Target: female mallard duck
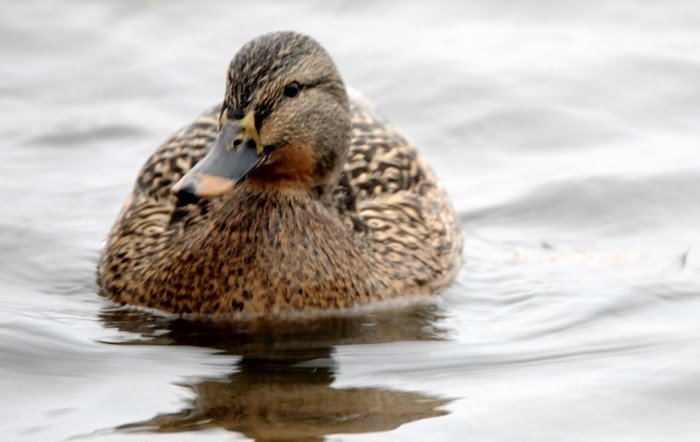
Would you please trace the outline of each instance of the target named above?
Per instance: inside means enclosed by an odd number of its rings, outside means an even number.
[[[99,264],[100,282],[105,292],[117,302],[178,313],[229,314],[237,312],[255,314],[340,309],[401,296],[437,293],[453,280],[461,261],[462,236],[448,197],[425,162],[402,136],[386,125],[363,104],[350,101],[343,82],[330,56],[312,38],[289,31],[264,35],[246,44],[231,61],[223,105],[211,109],[173,136],[152,155],[140,172],[135,186],[109,236]]]

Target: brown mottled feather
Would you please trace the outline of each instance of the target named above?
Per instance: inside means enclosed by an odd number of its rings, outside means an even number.
[[[140,172],[135,187],[110,234],[99,266],[101,285],[114,301],[179,313],[227,314],[234,313],[268,314],[277,312],[339,309],[393,297],[437,293],[452,281],[461,263],[462,234],[447,195],[428,166],[411,145],[359,99],[350,103],[352,129],[350,149],[329,203],[295,192],[269,192],[243,182],[228,196],[184,204],[171,194],[170,187],[207,153],[217,135],[220,106],[208,110],[187,127],[177,132],[150,157]]]

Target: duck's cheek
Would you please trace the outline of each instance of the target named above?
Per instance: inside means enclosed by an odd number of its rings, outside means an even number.
[[[292,140],[294,132],[290,128],[286,128],[284,124],[278,121],[274,118],[265,121],[259,131],[261,144],[264,146],[273,147],[281,147],[288,143]]]

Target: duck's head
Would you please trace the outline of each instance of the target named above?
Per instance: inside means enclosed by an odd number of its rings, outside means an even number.
[[[224,195],[245,179],[254,185],[306,190],[315,190],[319,195],[337,178],[346,159],[350,141],[350,117],[347,93],[342,80],[331,58],[317,42],[307,36],[291,32],[276,32],[259,37],[244,45],[232,60],[228,71],[226,93],[219,121],[219,133],[210,152],[187,173],[173,188],[173,192],[181,197],[207,198]]]

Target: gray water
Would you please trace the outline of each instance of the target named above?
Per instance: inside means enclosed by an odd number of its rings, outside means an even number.
[[[0,11],[0,441],[262,440],[695,441],[700,435],[700,12],[698,1],[534,1],[238,2],[3,1]],[[267,327],[198,324],[118,308],[97,294],[95,268],[101,245],[145,158],[165,137],[222,98],[226,66],[237,49],[251,37],[276,29],[295,29],[315,36],[334,57],[347,83],[367,96],[423,152],[451,194],[466,233],[465,264],[455,285],[434,302],[306,323]]]

